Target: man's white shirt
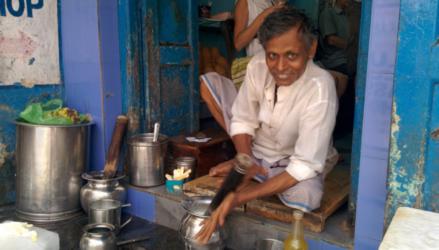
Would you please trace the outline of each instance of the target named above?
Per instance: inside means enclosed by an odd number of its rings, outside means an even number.
[[[330,74],[316,65],[309,59],[305,72],[291,85],[278,87],[278,93],[276,105],[274,103],[275,82],[268,69],[265,59],[265,53],[261,52],[254,56],[248,65],[244,82],[232,107],[232,117],[230,131],[231,136],[239,134],[248,134],[253,136],[252,150],[255,157],[270,163],[274,163],[284,159],[289,159],[286,171],[298,181],[309,179],[323,172],[326,159],[332,157],[337,153],[333,147],[331,141],[338,105],[338,101],[334,81]]]

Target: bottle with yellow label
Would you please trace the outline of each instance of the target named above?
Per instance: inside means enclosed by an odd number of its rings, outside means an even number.
[[[285,240],[284,243],[284,250],[307,250],[308,248],[307,242],[305,241],[304,234],[303,221],[302,223],[303,216],[303,212],[299,210],[295,210],[293,214],[292,230],[291,232]]]

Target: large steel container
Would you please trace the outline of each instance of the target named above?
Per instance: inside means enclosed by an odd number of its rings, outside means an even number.
[[[60,126],[46,125],[38,125],[16,122],[16,213],[18,217],[26,220],[38,222],[51,222],[69,219],[81,213],[80,198],[80,189],[82,185],[81,175],[88,167],[90,133],[91,123],[84,124]]]

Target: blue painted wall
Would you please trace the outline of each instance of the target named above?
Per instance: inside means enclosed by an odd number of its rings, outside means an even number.
[[[92,135],[91,160],[90,165],[93,169],[103,165],[101,160],[105,154],[104,145],[104,141],[102,133],[103,129],[103,111],[101,81],[101,66],[99,50],[99,43],[97,1],[73,1],[61,1],[61,22],[63,63],[65,90],[65,96],[66,104],[79,110],[78,111],[91,114],[93,120],[95,124],[92,129]]]
[[[63,0],[61,8],[61,25],[63,49],[62,48],[66,104],[77,109],[82,112],[91,114],[95,124],[92,128],[90,170],[97,170],[103,168],[106,151],[108,148],[115,119],[121,112],[121,83],[120,79],[117,13],[117,0],[89,0],[85,1]]]

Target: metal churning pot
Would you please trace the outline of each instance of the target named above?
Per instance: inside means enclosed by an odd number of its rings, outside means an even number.
[[[90,204],[93,202],[102,199],[112,199],[120,201],[122,203],[124,203],[126,199],[126,189],[119,181],[125,177],[125,175],[121,173],[117,173],[115,177],[113,178],[106,179],[102,171],[91,171],[93,172],[83,173],[82,178],[88,182],[81,188],[80,193],[80,198],[81,206],[88,215]]]
[[[82,185],[81,175],[87,168],[89,153],[89,144],[91,123],[72,125],[38,125],[20,122],[16,122],[16,162],[17,166],[16,173],[16,213],[19,218],[37,222],[48,222],[66,220],[79,215],[81,210],[79,192]]]
[[[185,243],[185,250],[217,250],[224,249],[224,242],[225,234],[222,228],[217,229],[212,235],[210,239],[206,245],[201,245],[196,242],[195,237],[201,229],[202,227],[201,223],[207,218],[209,217],[209,214],[205,215],[212,200],[212,197],[204,196],[194,196],[186,199],[182,201],[181,206],[186,210],[186,214],[182,218],[179,228],[179,233]]]

